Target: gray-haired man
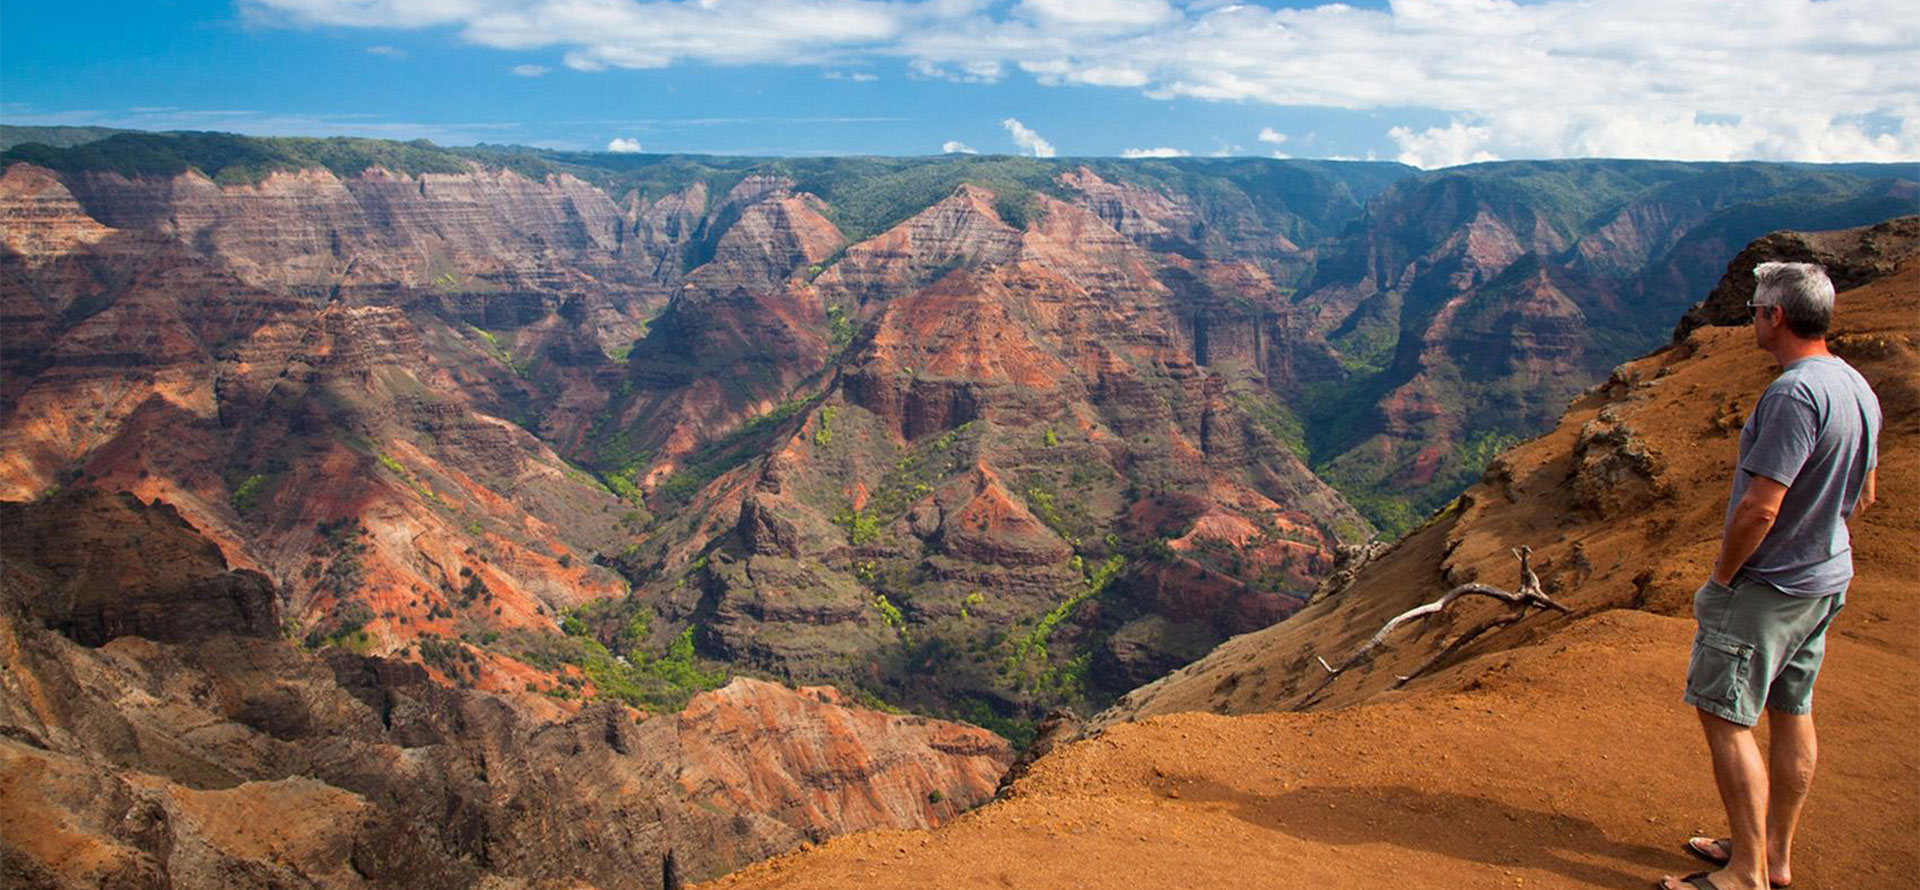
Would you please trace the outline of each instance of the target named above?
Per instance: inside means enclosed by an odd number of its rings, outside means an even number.
[[[1765,263],[1754,269],[1758,282],[1750,307],[1756,344],[1775,358],[1784,370],[1762,394],[1739,437],[1739,455],[1718,561],[1693,602],[1698,627],[1688,673],[1686,701],[1696,707],[1709,745],[1716,784],[1729,817],[1731,838],[1690,838],[1688,850],[1723,867],[1717,871],[1661,880],[1668,890],[1758,890],[1790,883],[1793,833],[1814,772],[1817,748],[1811,708],[1813,684],[1823,658],[1826,629],[1843,604],[1853,572],[1847,522],[1874,502],[1876,446],[1882,420],[1878,401],[1864,379],[1826,347],[1835,290],[1821,267],[1802,263]],[[1752,731],[1763,707],[1769,712],[1771,751],[1763,759]]]

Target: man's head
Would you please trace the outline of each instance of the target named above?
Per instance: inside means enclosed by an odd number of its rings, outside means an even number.
[[[1754,297],[1750,303],[1763,347],[1767,332],[1780,328],[1803,340],[1823,340],[1831,323],[1835,291],[1823,267],[1810,263],[1767,262],[1757,265],[1754,271],[1757,281]]]

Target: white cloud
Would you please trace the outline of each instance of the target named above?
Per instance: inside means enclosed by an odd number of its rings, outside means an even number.
[[[941,152],[949,154],[957,153],[964,154],[978,154],[977,150],[958,140],[948,140],[942,144]]]
[[[517,76],[529,78],[537,78],[549,73],[550,69],[545,66],[533,64],[522,64],[514,66],[510,69],[511,73]]]
[[[822,74],[823,79],[836,80],[846,80],[861,83],[873,82],[879,79],[878,75],[868,72],[859,71],[847,72],[835,70],[829,70]]]
[[[1156,147],[1154,148],[1130,148],[1122,150],[1121,157],[1129,159],[1187,157],[1191,155],[1191,151],[1169,147]]]
[[[406,58],[408,54],[404,50],[388,45],[376,45],[365,48],[365,53],[392,58]]]
[[[1178,15],[1164,0],[1022,0],[1018,11],[1035,19],[1080,26],[1129,27],[1145,26],[1167,21]]]
[[[1051,158],[1056,156],[1055,148],[1050,142],[1015,118],[1008,117],[1000,123],[1009,133],[1017,146],[1038,158]]]
[[[1403,113],[1413,107],[1446,126],[1384,118],[1381,125],[1402,154],[1431,162],[1447,157],[1633,155],[1807,160],[1907,160],[1920,158],[1920,21],[1906,0],[1760,0],[1729,16],[1726,4],[1700,0],[1401,0],[1375,10],[1339,3],[1280,9],[1245,3],[1150,0],[1020,0],[1011,6],[980,0],[239,0],[249,20],[270,25],[446,29],[467,43],[513,51],[555,49],[573,69],[656,68],[682,63],[815,65],[828,69],[906,63],[912,77],[993,84],[1017,68],[1043,84],[1139,90],[1150,97]]]
[[[1494,155],[1484,149],[1493,134],[1488,128],[1468,126],[1457,120],[1445,128],[1429,128],[1417,134],[1408,127],[1393,127],[1387,135],[1401,149],[1398,159],[1403,163],[1422,168],[1433,168],[1496,160]]]
[[[612,153],[638,153],[642,151],[642,146],[639,140],[631,138],[614,138],[609,141],[605,150]]]
[[[916,79],[941,79],[962,83],[996,83],[1004,76],[1004,68],[998,61],[978,60],[966,62],[951,68],[923,59],[913,59],[908,66],[909,76]]]
[[[1282,144],[1288,141],[1288,135],[1277,131],[1270,127],[1263,127],[1257,135],[1257,141],[1274,144]]]

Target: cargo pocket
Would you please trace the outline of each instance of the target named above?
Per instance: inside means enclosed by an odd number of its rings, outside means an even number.
[[[1687,688],[1691,695],[1705,702],[1715,704],[1735,713],[1739,713],[1743,691],[1746,687],[1754,646],[1715,631],[1700,630],[1697,634],[1689,668]]]

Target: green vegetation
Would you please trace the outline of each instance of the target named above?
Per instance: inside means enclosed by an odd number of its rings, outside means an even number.
[[[117,134],[130,131],[115,128],[88,126],[34,126],[0,125],[0,152],[18,145],[32,143],[57,148],[64,148],[96,141]]]
[[[233,490],[230,497],[231,504],[236,511],[242,513],[249,513],[256,507],[261,491],[267,480],[267,476],[260,474],[254,474],[245,479],[242,484]]]
[[[1045,664],[1048,658],[1047,642],[1054,630],[1081,604],[1102,592],[1126,565],[1126,556],[1115,554],[1085,576],[1082,587],[1066,600],[1044,615],[1027,636],[1018,643],[1007,665],[1009,671],[1033,659]],[[1073,560],[1078,564],[1081,557],[1075,556]]]
[[[633,446],[634,429],[609,430],[615,419],[608,413],[598,419],[589,437],[599,444],[597,466],[608,489],[637,506],[652,506],[655,512],[666,512],[683,505],[713,480],[760,454],[790,420],[815,403],[811,399],[795,398],[780,403],[768,412],[749,418],[727,436],[700,449],[682,462],[678,470],[656,486],[649,505],[637,486],[639,475],[651,461],[651,452]],[[822,412],[830,420],[831,407]]]
[[[880,614],[883,621],[892,629],[904,638],[909,635],[903,613],[882,593],[877,592],[873,594],[872,602],[875,608]]]
[[[374,453],[380,465],[401,478],[419,495],[425,500],[437,506],[446,507],[446,502],[431,488],[396,459],[382,451]]]
[[[303,571],[303,578],[313,582],[313,592],[343,600],[359,590],[363,582],[363,556],[368,548],[363,539],[369,534],[357,519],[343,519],[335,522],[323,522],[316,526],[317,539],[309,552],[310,561]]]
[[[0,156],[6,162],[24,161],[64,172],[86,170],[109,171],[130,177],[171,177],[194,169],[223,185],[257,184],[273,172],[323,168],[343,177],[356,175],[373,166],[409,175],[464,172],[469,168],[463,157],[424,140],[403,142],[358,138],[248,137],[231,134],[204,132],[153,133],[127,132],[63,149],[37,144],[16,145]]]
[[[1023,750],[1033,743],[1037,728],[1035,721],[1020,716],[1004,714],[988,702],[977,698],[967,698],[961,702],[956,716],[960,719],[990,731],[1007,739],[1016,751]]]
[[[831,444],[834,434],[831,424],[835,414],[835,407],[827,406],[822,408],[818,414],[818,424],[812,440],[816,446],[824,448]]]
[[[335,611],[307,632],[302,642],[304,647],[311,650],[329,646],[346,649],[362,654],[370,648],[373,638],[363,629],[375,616],[365,603],[355,600],[335,606]]]
[[[423,663],[441,671],[457,684],[468,685],[479,679],[478,659],[473,649],[463,641],[443,638],[432,634],[419,636],[416,644]]]
[[[854,323],[847,317],[845,309],[838,305],[827,306],[826,313],[829,326],[829,343],[835,353],[846,348],[851,342],[855,333]]]
[[[1278,400],[1271,392],[1262,389],[1253,393],[1239,396],[1237,401],[1242,410],[1304,463],[1310,462],[1312,456],[1307,444],[1305,426],[1297,414]]]
[[[596,612],[591,606],[563,619],[566,636],[521,633],[502,637],[513,655],[542,670],[559,672],[572,665],[594,686],[593,695],[660,712],[680,709],[693,694],[722,685],[728,677],[723,671],[702,670],[696,655],[694,641],[696,629],[690,625],[668,643],[664,652],[654,656],[639,648],[651,632],[650,618],[644,618],[645,606],[630,604],[637,612],[620,625],[613,642],[623,650],[617,653],[593,635],[590,618]],[[568,694],[585,694],[584,688]]]
[[[874,512],[862,510],[856,511],[849,507],[841,510],[832,517],[832,521],[848,532],[850,542],[855,546],[861,546],[877,541],[881,533],[880,519]]]

